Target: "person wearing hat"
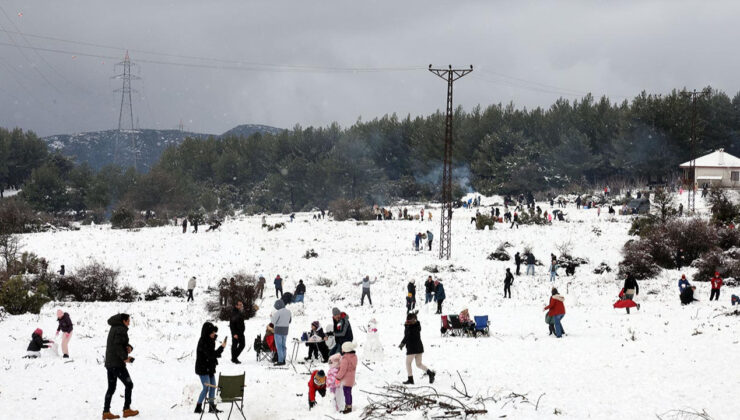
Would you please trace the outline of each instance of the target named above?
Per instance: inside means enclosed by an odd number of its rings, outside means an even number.
[[[446,297],[443,284],[439,280],[435,280],[434,283],[435,287],[434,291],[435,299],[437,303],[437,309],[436,314],[442,314],[442,304]]]
[[[690,286],[685,274],[682,274],[681,278],[678,283],[679,291],[680,294],[683,293],[684,289]]]
[[[63,334],[62,341],[62,346],[63,358],[69,358],[68,344],[71,338],[71,334],[73,329],[73,325],[71,320],[69,314],[61,310],[57,310],[57,314],[58,326],[56,333],[57,336],[61,330]]]
[[[720,293],[720,289],[723,285],[723,281],[719,274],[719,272],[715,272],[713,278],[711,278],[711,288],[710,301],[715,300],[719,300]]]
[[[422,361],[422,357],[424,349],[420,334],[421,327],[418,321],[416,313],[408,313],[406,321],[404,325],[404,337],[402,341],[399,345],[399,349],[406,347],[407,356],[406,357],[406,366],[408,378],[403,384],[414,384],[412,369],[412,361],[415,361],[418,368],[427,373],[431,385],[434,381],[436,373],[425,366]]]
[[[194,276],[189,279],[187,287],[188,291],[188,296],[187,301],[194,301],[193,292],[196,286],[196,277]]]
[[[49,344],[54,342],[51,340],[43,339],[43,329],[37,328],[32,334],[31,342],[29,344],[27,348],[27,353],[26,358],[36,358],[40,357],[42,348],[48,348],[51,346]]]
[[[272,315],[271,322],[274,326],[275,342],[277,349],[278,360],[275,366],[280,366],[285,365],[287,338],[292,317],[290,310],[285,307],[285,303],[281,299],[277,299],[274,304],[275,311]]]
[[[326,373],[322,370],[314,370],[311,374],[309,382],[308,381],[309,391],[308,397],[309,403],[309,409],[313,408],[316,404],[315,395],[318,392],[322,397],[326,397]]]
[[[107,372],[107,377],[108,387],[106,392],[104,401],[103,420],[116,419],[120,416],[111,413],[110,408],[111,400],[115,392],[117,382],[120,378],[125,387],[123,413],[123,417],[130,417],[138,415],[139,411],[130,409],[133,385],[130,375],[127,369],[126,364],[134,363],[134,358],[129,355],[134,349],[129,343],[128,330],[131,322],[129,314],[124,313],[120,313],[110,317],[107,321],[110,327],[107,340],[104,364]]]
[[[334,336],[335,340],[335,345],[331,350],[329,354],[332,355],[342,351],[342,344],[346,342],[353,341],[353,335],[351,325],[348,318],[348,315],[335,307],[332,311],[333,331],[329,334]]]
[[[311,323],[311,331],[308,333],[307,344],[309,351],[308,355],[305,359],[306,361],[311,360],[312,357],[318,359],[321,353],[323,363],[328,362],[329,350],[326,343],[327,337],[317,320]]]
[[[411,279],[407,285],[407,311],[412,311],[415,307],[416,297],[416,293],[415,280]]]
[[[220,412],[213,401],[215,397],[216,382],[215,377],[216,367],[218,363],[217,359],[220,358],[226,346],[228,337],[225,337],[221,345],[216,347],[216,341],[218,328],[210,322],[205,322],[202,327],[201,331],[201,335],[197,345],[195,367],[195,372],[199,377],[202,384],[202,390],[197,401],[194,413],[202,413],[203,406],[202,405],[208,393],[209,399],[209,412],[214,413]]]
[[[349,341],[342,344],[342,352],[343,354],[340,363],[339,370],[336,376],[341,382],[343,394],[345,399],[345,408],[342,412],[345,414],[352,412],[352,388],[355,383],[356,369],[358,360],[355,352],[356,346],[353,342]]]

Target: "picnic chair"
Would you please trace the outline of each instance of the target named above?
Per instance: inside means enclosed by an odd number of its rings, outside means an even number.
[[[265,340],[264,341],[259,334],[255,339],[253,345],[256,355],[256,361],[259,362],[267,360],[268,362],[272,362],[276,357],[276,353]]]
[[[482,316],[474,316],[475,324],[475,334],[480,333],[489,336],[490,334],[490,322],[487,315]]]
[[[441,327],[440,332],[441,330],[441,335],[444,336],[448,334],[450,332],[451,328],[448,320],[448,316],[446,315],[441,315]]]
[[[465,334],[465,328],[462,324],[459,319],[459,315],[451,314],[448,317],[451,333],[452,336],[461,335]]]
[[[245,382],[245,372],[240,375],[232,376],[226,376],[219,373],[218,383],[217,387],[206,383],[206,386],[216,388],[218,394],[216,398],[206,398],[206,402],[216,404],[218,402],[231,404],[227,419],[230,419],[232,412],[235,407],[245,420],[247,420],[243,412],[243,405]],[[202,419],[207,410],[203,410],[200,419]],[[217,419],[220,420],[217,412],[213,412]]]

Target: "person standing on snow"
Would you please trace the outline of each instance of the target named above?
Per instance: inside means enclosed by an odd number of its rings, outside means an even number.
[[[413,385],[414,383],[412,368],[412,362],[415,361],[417,368],[428,374],[430,384],[434,383],[435,372],[425,366],[422,361],[422,358],[424,350],[420,335],[421,327],[418,321],[416,313],[408,313],[404,328],[404,337],[402,341],[399,345],[399,349],[403,350],[404,346],[406,347],[406,360],[407,380],[402,384],[407,385]]]
[[[365,305],[364,304],[364,298],[367,296],[370,306],[372,306],[372,302],[371,298],[370,289],[371,284],[375,284],[377,282],[377,278],[370,282],[369,276],[365,276],[360,283],[355,283],[355,285],[362,285],[361,306]]]
[[[522,263],[522,259],[519,252],[516,252],[515,256],[516,274],[518,277],[520,274],[520,266]]]
[[[433,237],[434,237],[431,231],[428,230],[426,231],[427,237],[428,250],[431,251],[432,249]],[[430,215],[431,217],[431,213],[429,213]]]
[[[519,216],[517,212],[515,211],[513,215],[513,219],[511,224],[510,229],[514,229],[515,224],[518,230],[519,224]]]
[[[547,316],[552,317],[551,330],[551,334],[554,323],[554,333],[557,338],[561,338],[563,333],[561,321],[565,314],[564,301],[564,297],[559,294],[556,288],[553,287],[551,291],[551,297],[548,305],[542,309],[548,311]]]
[[[675,260],[676,268],[680,270],[685,264],[685,258],[683,249],[679,249],[676,254]]]
[[[526,270],[526,274],[534,276],[535,274],[535,263],[536,261],[534,256],[531,251],[530,251],[525,254],[526,258],[527,267]]]
[[[343,411],[344,414],[349,414],[352,410],[352,388],[355,384],[356,369],[357,365],[356,346],[352,341],[343,343],[342,350],[343,354],[340,363],[339,370],[336,376],[341,382],[343,392],[345,400],[345,408]]]
[[[220,358],[227,343],[227,338],[226,336],[220,346],[216,347],[216,341],[218,328],[209,322],[205,322],[202,327],[201,334],[196,350],[195,373],[199,376],[202,386],[202,390],[198,398],[194,413],[202,413],[204,400],[208,394],[210,401],[209,404],[209,413],[218,413],[222,410],[218,410],[214,402],[216,385],[215,375],[216,367],[218,363],[217,359]]]
[[[182,232],[183,234],[187,232],[187,228],[188,224],[187,217],[183,219],[182,224]]]
[[[229,326],[232,337],[231,358],[232,363],[237,364],[242,363],[237,359],[246,346],[245,331],[244,316],[243,311],[244,308],[242,300],[237,300],[231,312]]]
[[[549,269],[550,273],[550,281],[553,282],[555,281],[555,277],[557,277],[558,276],[557,271],[558,266],[557,261],[554,257],[551,261],[551,264]]]
[[[189,279],[187,286],[188,294],[187,302],[192,301],[194,301],[193,292],[196,286],[196,277],[194,276]]]
[[[56,332],[56,336],[58,336],[60,331],[63,333],[62,342],[62,346],[63,358],[69,358],[69,353],[68,348],[69,342],[71,338],[71,334],[73,330],[73,325],[69,314],[61,310],[57,310],[57,315],[58,327]]]
[[[634,276],[630,273],[628,273],[623,286],[624,294],[624,300],[633,300],[634,296],[639,294],[639,286]],[[630,308],[626,306],[626,311],[629,315],[630,311]],[[640,310],[640,305],[637,303],[637,309]]]
[[[281,366],[285,365],[287,338],[292,317],[290,310],[285,307],[285,303],[280,299],[276,299],[274,306],[275,310],[271,318],[271,321],[274,325],[275,343],[277,348],[278,362],[274,366]]]
[[[511,298],[511,285],[513,284],[514,278],[514,277],[510,271],[510,268],[506,268],[506,275],[504,281],[504,298],[506,298],[508,292],[508,297]]]
[[[437,309],[436,314],[442,314],[442,306],[443,302],[446,297],[443,284],[438,280],[434,281],[435,289],[435,299],[437,303]]]
[[[322,362],[327,363],[329,355],[329,350],[326,343],[327,337],[320,325],[318,320],[311,323],[311,330],[308,334],[306,345],[309,349],[308,356],[304,359],[308,361],[314,358],[318,360],[320,353]]]
[[[720,289],[723,285],[723,281],[718,272],[714,272],[714,276],[711,280],[711,286],[710,301],[715,300],[719,300],[720,294]]]
[[[407,311],[411,311],[415,308],[416,296],[416,291],[415,282],[412,278],[407,285],[407,299],[406,297],[407,305]]]
[[[123,414],[124,417],[130,417],[138,415],[139,411],[130,409],[133,384],[125,364],[133,363],[134,358],[129,355],[133,350],[133,347],[129,344],[128,331],[130,324],[130,315],[123,313],[112,316],[107,320],[110,328],[107,340],[104,365],[107,371],[107,375],[108,387],[105,395],[104,404],[104,409],[102,418],[106,420],[119,418],[119,415],[115,415],[110,412],[110,406],[112,397],[116,389],[117,380],[121,380],[125,387]]]
[[[350,322],[349,323],[348,315],[335,307],[332,310],[333,330],[331,334],[335,339],[335,345],[330,352],[330,355],[336,354],[337,352],[341,352],[342,346],[345,342],[349,342],[353,341],[353,334]]]
[[[425,304],[426,304],[432,301],[434,292],[434,282],[432,278],[432,276],[428,276],[428,277],[424,284],[425,286]]]
[[[303,303],[304,301],[304,296],[306,292],[306,288],[304,283],[302,279],[301,279],[296,287],[293,302],[296,303],[300,302]]]
[[[279,273],[274,280],[274,284],[276,293],[276,298],[278,298],[282,297],[283,293],[283,280],[280,276]]]

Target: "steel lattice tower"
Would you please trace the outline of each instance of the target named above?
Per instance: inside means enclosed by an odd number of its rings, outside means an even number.
[[[114,159],[114,163],[118,163],[119,155],[119,140],[123,137],[130,136],[133,155],[133,165],[136,170],[137,164],[137,158],[136,139],[134,131],[134,124],[133,113],[131,79],[136,80],[140,78],[131,74],[131,67],[136,65],[131,61],[127,50],[123,61],[116,64],[115,68],[122,67],[122,73],[113,77],[117,79],[122,79],[122,88],[114,91],[121,92],[121,102],[119,114],[118,129],[115,142]]]
[[[440,222],[441,223],[439,244],[440,250],[439,255],[440,259],[450,259],[451,253],[451,229],[452,207],[452,149],[453,127],[453,83],[474,70],[472,64],[469,69],[454,69],[450,66],[446,69],[434,69],[430,63],[429,71],[447,81],[447,103],[445,129],[444,162],[443,166],[442,187],[442,204]]]
[[[697,109],[696,111],[697,100],[702,97],[709,94],[710,92],[706,90],[699,92],[695,90],[691,92],[684,92],[683,94],[690,97],[692,110],[690,148],[691,159],[689,165],[689,177],[690,185],[687,192],[687,213],[694,214],[695,210],[695,198],[697,185],[696,178],[696,141]]]

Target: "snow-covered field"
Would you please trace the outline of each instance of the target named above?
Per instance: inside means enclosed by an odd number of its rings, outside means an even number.
[[[228,347],[217,370],[226,374],[247,372],[246,411],[249,419],[285,419],[358,418],[368,399],[363,391],[405,380],[404,352],[397,348],[404,332],[406,283],[416,279],[426,365],[437,371],[436,389],[453,395],[452,384],[460,385],[458,370],[471,394],[497,397],[486,404],[489,414],[478,418],[644,419],[675,409],[705,410],[715,419],[737,419],[740,415],[740,400],[734,393],[740,383],[740,326],[737,318],[719,315],[730,310],[730,295],[739,291],[724,287],[720,302],[708,302],[709,283],[697,283],[697,303],[682,308],[677,291],[678,271],[666,272],[656,279],[640,282],[640,310],[628,315],[611,307],[623,282],[613,272],[597,276],[591,271],[603,261],[616,269],[622,245],[628,239],[629,217],[597,217],[596,210],[579,210],[567,208],[569,223],[515,228],[499,225],[492,231],[476,231],[469,221],[475,210],[455,211],[451,262],[438,261],[439,210],[434,210],[434,222],[342,222],[316,221],[302,213],[285,229],[271,232],[261,229],[259,216],[230,220],[216,233],[182,234],[179,227],[150,228],[136,232],[111,230],[106,226],[83,227],[80,231],[26,235],[22,238],[25,248],[47,258],[55,268],[64,263],[69,272],[94,259],[120,270],[120,280],[143,291],[152,283],[183,287],[193,274],[199,280],[195,304],[169,298],[153,302],[98,304],[48,304],[39,315],[14,316],[0,323],[0,418],[82,419],[100,417],[107,380],[102,364],[109,316],[122,311],[133,315],[129,334],[138,360],[128,367],[134,381],[133,406],[146,419],[196,418],[192,411],[201,386],[194,372],[194,353],[202,323],[210,318],[203,307],[205,287],[237,271],[264,275],[268,280],[260,312],[247,323],[247,348],[238,367],[229,361]],[[375,317],[384,351],[384,361],[358,366],[353,414],[345,416],[335,413],[325,398],[309,413],[307,402],[308,366],[280,370],[255,362],[250,343],[257,334],[263,334],[274,299],[271,279],[278,273],[286,280],[285,291],[292,291],[300,278],[307,284],[306,307],[291,305],[294,316],[289,339],[296,338],[315,320],[329,324],[333,305],[349,313],[361,360],[366,336],[361,328]],[[513,285],[513,299],[502,299],[504,270],[514,264],[485,259],[504,240],[512,244],[511,255],[529,245],[538,259],[545,262],[560,243],[572,242],[572,255],[590,260],[570,278],[562,272],[555,284],[565,296],[564,339],[549,337],[543,311],[552,286],[542,266],[535,277],[518,276]],[[441,337],[435,307],[423,304],[424,267],[431,264],[466,270],[435,274],[446,286],[445,314],[469,308],[472,315],[488,314],[491,320],[491,338]],[[48,355],[37,360],[22,359],[32,331],[38,326],[53,337],[57,307],[69,312],[76,326],[71,346],[72,364]],[[365,275],[379,278],[372,290],[374,306],[359,307],[360,287],[353,285]],[[412,251],[413,234],[430,229],[435,235],[434,251]],[[121,413],[123,387],[120,383],[111,410]],[[506,398],[511,393],[526,394],[537,406]],[[314,284],[322,276],[336,281],[330,289]],[[309,249],[317,251],[318,259],[300,258]],[[228,332],[228,322],[218,322],[221,338]],[[426,384],[427,380],[415,369],[416,384]],[[272,216],[267,222],[288,221],[286,216]],[[422,413],[413,413],[406,419],[423,419]],[[300,360],[308,350],[300,346]]]

